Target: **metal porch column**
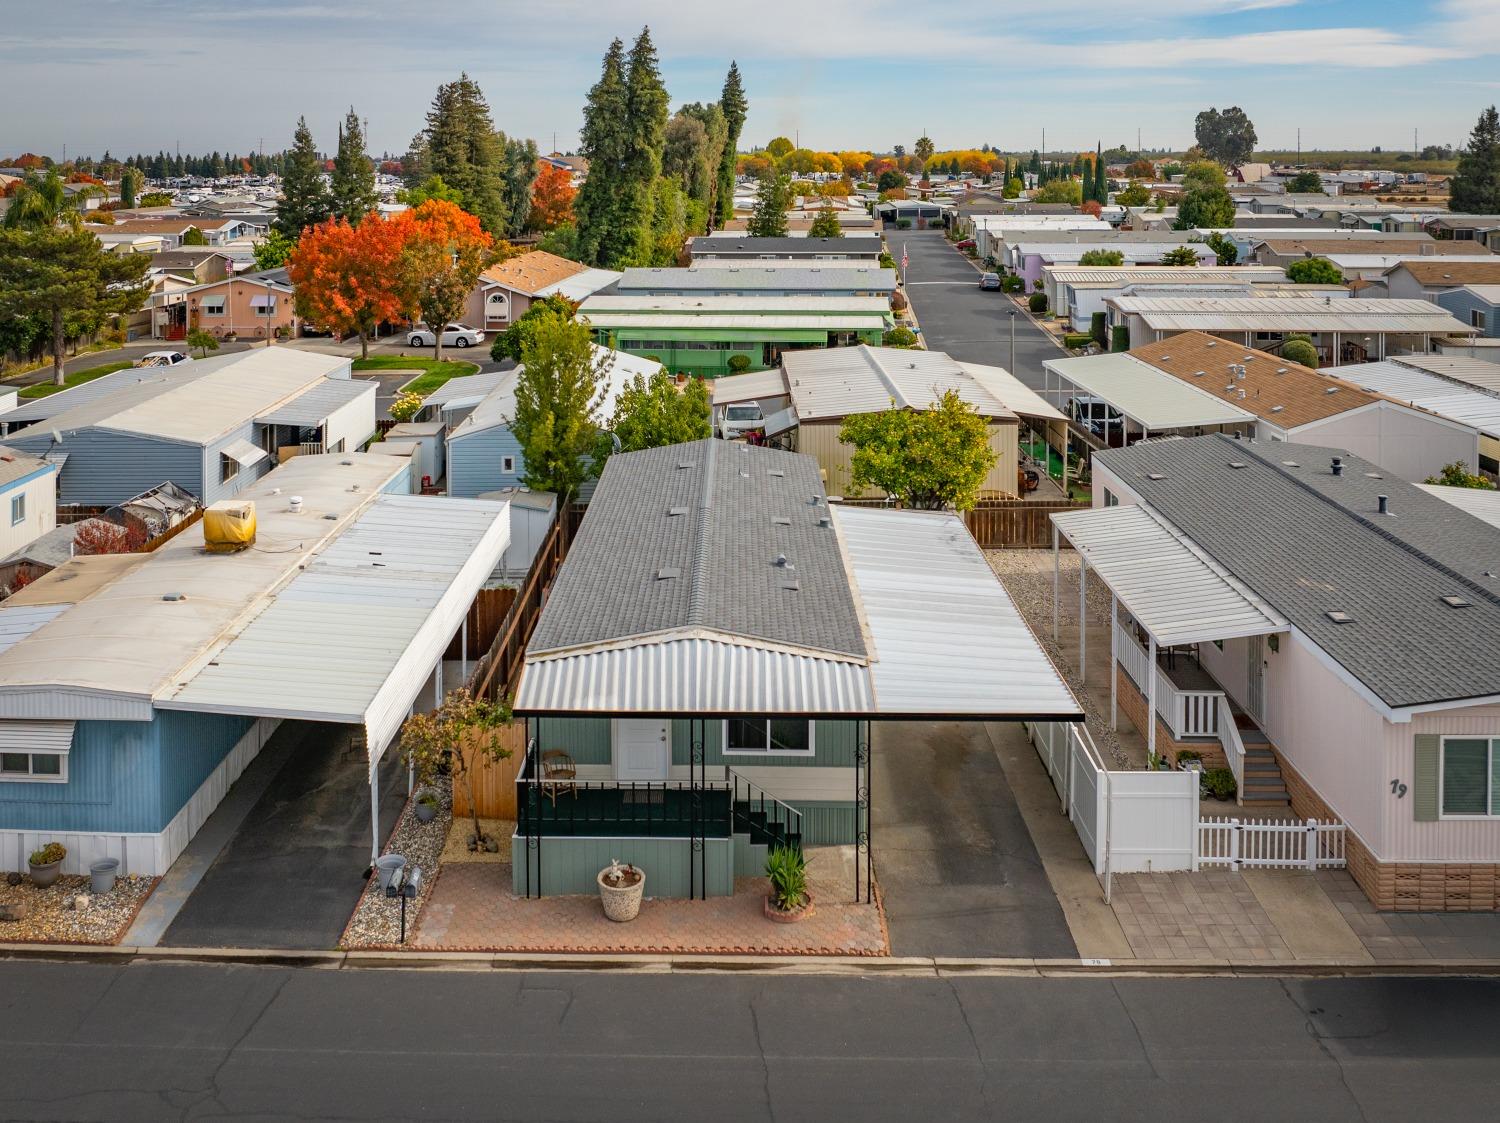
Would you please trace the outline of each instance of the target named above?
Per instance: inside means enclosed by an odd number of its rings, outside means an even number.
[[[689,861],[690,883],[690,899],[706,899],[706,810],[704,805],[702,784],[706,778],[704,742],[706,719],[696,718],[690,720],[689,796],[690,800],[690,850]]]
[[[864,898],[867,903],[872,899],[872,866],[871,833],[872,817],[870,803],[872,726],[868,720],[856,724],[854,833],[855,851],[854,857],[855,903],[860,902],[861,864],[865,865],[864,878]]]
[[[1079,595],[1078,646],[1079,678],[1080,684],[1086,683],[1086,578],[1087,564],[1082,552],[1078,549],[1079,561]]]
[[[1059,527],[1054,523],[1052,528],[1053,566],[1053,635],[1054,643],[1060,642],[1060,536]]]
[[[374,870],[376,860],[380,855],[379,793],[378,778],[378,762],[371,762],[369,766],[370,800],[372,835],[371,869]]]
[[[1111,591],[1110,646],[1110,725],[1112,730],[1118,730],[1117,714],[1118,636],[1118,597]]]
[[[1155,635],[1148,632],[1148,684],[1147,693],[1148,711],[1147,715],[1148,731],[1148,758],[1154,766],[1156,756],[1156,736],[1157,714],[1156,704],[1157,698],[1157,641]]]

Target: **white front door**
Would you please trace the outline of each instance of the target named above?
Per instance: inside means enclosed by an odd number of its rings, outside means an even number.
[[[666,780],[670,777],[671,755],[670,731],[668,721],[661,719],[615,719],[613,726],[613,758],[615,779],[641,781]]]

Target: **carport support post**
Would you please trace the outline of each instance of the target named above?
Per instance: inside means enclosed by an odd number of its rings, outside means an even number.
[[[1157,711],[1156,707],[1157,693],[1157,641],[1154,634],[1148,632],[1148,711],[1147,715],[1148,731],[1148,760],[1154,768],[1156,758],[1156,739]]]
[[[1058,527],[1054,522],[1052,531],[1054,563],[1053,568],[1053,635],[1054,643],[1060,643],[1060,536]]]
[[[1083,553],[1079,549],[1079,595],[1078,648],[1079,680],[1081,685],[1086,682],[1086,577],[1087,565]]]
[[[1116,594],[1112,590],[1111,597],[1110,639],[1111,644],[1110,657],[1110,724],[1112,730],[1118,730],[1117,715],[1117,684],[1118,618],[1118,602]]]
[[[380,855],[379,791],[378,784],[378,761],[372,761],[369,766],[370,770],[370,805],[372,821],[372,844],[371,869],[374,870],[376,861]]]

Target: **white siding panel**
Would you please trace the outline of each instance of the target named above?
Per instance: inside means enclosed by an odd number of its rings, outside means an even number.
[[[1294,442],[1345,449],[1379,465],[1409,482],[1420,482],[1439,473],[1445,464],[1462,461],[1472,471],[1477,469],[1478,435],[1475,430],[1458,427],[1456,423],[1387,403],[1379,403],[1374,407],[1352,411],[1299,427],[1293,434]]]
[[[1467,862],[1500,863],[1500,817],[1483,820],[1439,820],[1435,822],[1417,822],[1413,816],[1413,737],[1420,734],[1500,736],[1500,706],[1486,706],[1435,712],[1414,718],[1409,725],[1387,725],[1384,786],[1380,794],[1384,805],[1386,848],[1380,855],[1386,861]],[[1404,799],[1389,791],[1390,779],[1400,779],[1409,789]]]

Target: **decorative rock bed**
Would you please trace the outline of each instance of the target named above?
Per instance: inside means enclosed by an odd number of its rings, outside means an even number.
[[[124,876],[118,878],[110,894],[92,895],[88,876],[64,876],[47,888],[39,888],[26,879],[13,886],[0,878],[0,915],[25,914],[21,919],[0,921],[0,942],[68,943],[98,945],[110,945],[119,943],[158,880],[150,877]]]
[[[432,893],[452,818],[451,777],[441,777],[429,786],[439,794],[438,814],[430,821],[423,824],[416,816],[414,801],[408,801],[382,853],[403,855],[407,860],[406,868],[420,867],[422,875],[417,897],[407,902],[407,941],[412,942],[420,912]],[[392,948],[401,946],[401,901],[387,897],[381,892],[377,878],[371,875],[339,943],[346,949]]]

